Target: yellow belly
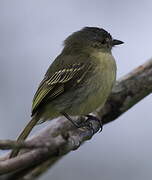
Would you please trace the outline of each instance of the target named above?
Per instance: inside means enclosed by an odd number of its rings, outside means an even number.
[[[79,106],[71,108],[76,110],[74,111],[68,112],[72,115],[80,114],[83,115],[90,113],[94,111],[98,108],[103,106],[111,92],[113,86],[115,82],[116,76],[116,66],[115,61],[112,55],[110,54],[104,53],[106,54],[101,53],[101,55],[99,52],[98,57],[96,54],[97,62],[98,60],[95,70],[85,86],[85,89],[82,89],[82,91],[85,91],[86,96],[82,97],[82,102],[80,102]]]

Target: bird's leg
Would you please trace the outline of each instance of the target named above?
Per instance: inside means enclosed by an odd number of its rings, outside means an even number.
[[[87,120],[84,122],[80,122],[82,123],[78,124],[72,120],[70,116],[66,113],[64,112],[60,112],[63,116],[67,118],[75,127],[80,128],[86,127],[90,130],[91,129],[92,130],[92,134],[94,134],[94,130],[91,123]]]
[[[70,116],[66,113],[64,112],[60,112],[63,116],[67,118],[75,127],[80,128],[80,124],[79,126],[76,122],[74,122]]]
[[[94,134],[94,130],[92,126],[92,123],[89,121],[93,120],[97,121],[99,123],[100,127],[100,133],[102,130],[102,123],[97,117],[90,115],[86,115],[87,119],[83,122],[82,122],[79,124],[78,124],[72,120],[72,119],[68,114],[64,112],[60,112],[63,116],[67,118],[75,127],[80,128],[84,127],[88,127],[89,131],[91,129],[93,134]]]

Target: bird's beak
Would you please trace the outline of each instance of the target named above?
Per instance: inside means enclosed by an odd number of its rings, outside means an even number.
[[[119,45],[124,43],[125,42],[115,39],[112,40],[112,45],[114,46],[115,45]]]

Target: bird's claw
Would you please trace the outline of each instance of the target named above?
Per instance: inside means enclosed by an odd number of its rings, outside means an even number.
[[[90,121],[87,120],[89,119],[85,120],[85,122],[82,122],[80,125],[81,128],[85,128],[83,127],[87,128],[87,129],[92,131],[92,136],[95,132],[92,124]]]
[[[91,115],[87,115],[87,119],[88,117],[87,121],[90,120],[94,120],[98,122],[100,127],[99,132],[100,133],[102,131],[103,127],[102,121],[96,117]]]

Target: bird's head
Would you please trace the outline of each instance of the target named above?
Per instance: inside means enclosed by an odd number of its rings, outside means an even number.
[[[111,50],[113,46],[122,44],[123,42],[119,40],[115,39],[113,39],[111,35],[105,30],[101,28],[95,27],[85,27],[79,31],[75,32],[67,38],[64,42],[65,47],[81,48],[87,48],[89,47],[103,50],[107,51]]]

